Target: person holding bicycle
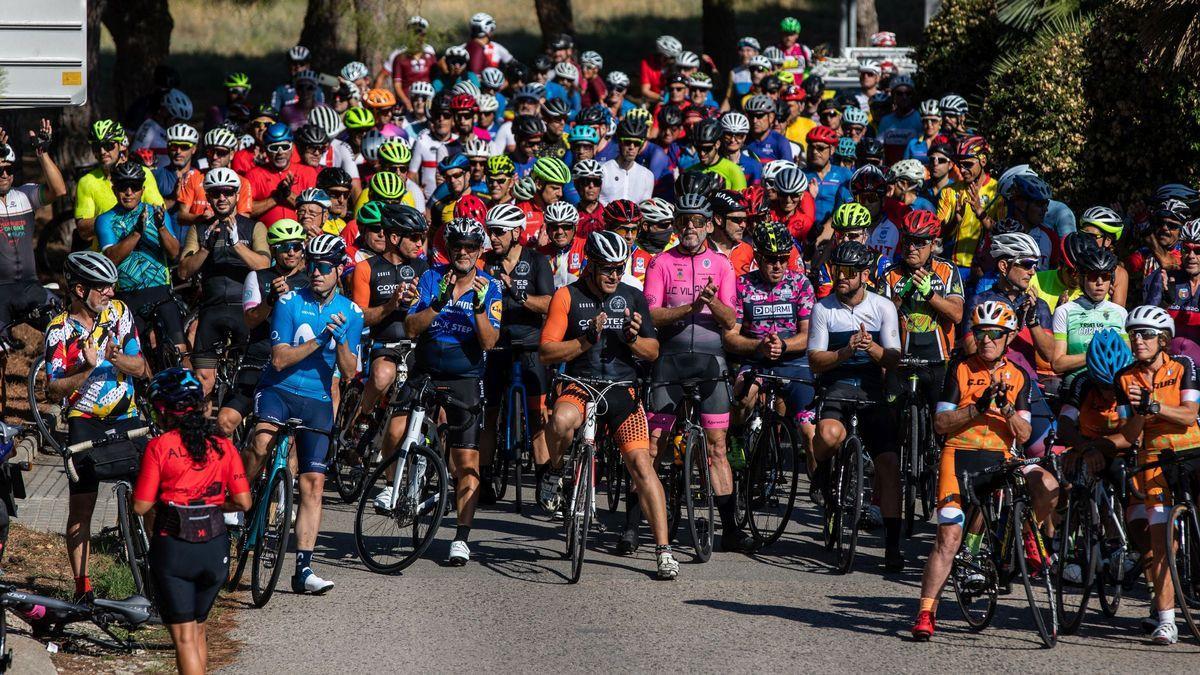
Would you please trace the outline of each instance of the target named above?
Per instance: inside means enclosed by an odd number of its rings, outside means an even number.
[[[1127,444],[1140,443],[1137,464],[1142,465],[1157,461],[1162,451],[1168,449],[1180,453],[1191,452],[1200,446],[1200,428],[1197,424],[1197,414],[1200,409],[1200,391],[1194,363],[1189,357],[1171,355],[1167,347],[1174,334],[1174,322],[1165,309],[1152,306],[1140,306],[1130,312],[1125,325],[1135,362],[1117,373],[1115,380],[1118,412],[1122,421],[1120,432]],[[1150,546],[1145,567],[1153,589],[1153,607],[1157,614],[1157,626],[1150,637],[1155,644],[1168,645],[1178,641],[1178,630],[1175,624],[1175,602],[1166,550],[1166,529],[1172,498],[1162,468],[1139,473],[1134,482],[1135,489],[1145,495],[1143,502],[1144,516],[1148,521]]]
[[[866,289],[875,254],[860,241],[844,241],[835,248],[830,259],[834,281],[833,293],[815,303],[811,317],[807,348],[811,368],[828,398],[884,401],[884,369],[896,368],[900,355],[897,309],[894,302]],[[902,570],[906,561],[900,551],[901,526],[899,461],[890,431],[893,422],[886,406],[861,406],[863,440],[874,462],[885,533],[885,568],[890,571]],[[847,433],[846,424],[852,412],[846,403],[829,401],[821,404],[810,462],[815,484],[828,506],[831,470]]]
[[[965,474],[978,472],[1010,459],[1012,445],[1024,443],[1031,431],[1029,401],[1031,382],[1025,372],[1007,359],[1007,352],[1018,325],[1016,315],[1008,304],[996,300],[976,305],[971,317],[971,328],[978,348],[975,354],[955,360],[949,366],[934,418],[934,431],[946,437],[940,463],[937,506],[938,526],[936,541],[924,568],[919,609],[911,634],[918,641],[928,640],[935,631],[937,601],[965,535],[968,548],[976,551],[982,536],[977,522],[964,523],[967,501],[960,493],[960,482]],[[1040,467],[1032,467],[1026,473],[1033,508],[1039,520],[1045,522],[1052,515],[1054,490],[1058,488],[1052,476]],[[991,492],[989,483],[975,484],[977,499]],[[1041,561],[1035,545],[1030,552],[1030,539],[1025,538],[1026,556]]]
[[[150,376],[142,354],[133,316],[126,304],[113,298],[119,274],[116,265],[102,254],[90,251],[70,253],[64,265],[69,303],[67,310],[50,321],[46,331],[44,358],[48,378],[47,395],[53,399],[67,399],[68,444],[97,440],[110,430],[125,432],[141,426],[132,379]],[[91,520],[97,498],[98,480],[82,476],[79,482],[70,482],[66,542],[78,599],[90,600],[92,591],[88,571]]]
[[[357,373],[359,344],[362,334],[363,312],[348,298],[339,293],[338,284],[347,261],[344,242],[338,236],[322,234],[307,241],[305,255],[309,285],[281,296],[271,315],[271,365],[263,373],[255,397],[255,413],[259,420],[249,452],[243,457],[248,476],[257,476],[268,456],[270,445],[281,425],[293,418],[314,429],[333,429],[332,387],[335,371],[348,379]],[[318,577],[311,568],[312,553],[320,526],[329,437],[312,432],[300,432],[296,439],[300,503],[295,525],[297,548],[296,569],[291,581],[293,592],[320,594],[330,590],[335,583]]]
[[[150,569],[155,583],[158,610],[176,648],[176,666],[181,674],[207,673],[206,619],[228,574],[229,538],[222,512],[243,512],[251,507],[251,494],[242,460],[232,442],[220,434],[204,412],[205,395],[201,382],[190,371],[176,367],[161,371],[151,380],[148,393],[153,416],[164,433],[148,442],[133,493],[133,513],[143,516],[155,509],[155,532],[149,548]]]
[[[586,250],[589,262],[579,280],[559,289],[553,294],[539,352],[542,362],[548,365],[566,363],[566,373],[572,377],[631,383],[638,379],[638,361],[653,361],[659,356],[659,343],[645,295],[621,280],[631,250],[624,238],[615,232],[603,231],[589,234]],[[646,416],[633,385],[606,389],[603,402],[597,401],[597,422],[605,425],[619,449],[639,498],[640,510],[646,514],[655,542],[658,579],[675,579],[680,568],[672,553],[667,532],[667,518],[664,492],[652,459]],[[581,386],[570,382],[559,392],[545,432],[551,463],[540,484],[539,499],[545,509],[554,511],[562,501],[560,468],[567,447],[582,424],[591,394]]]

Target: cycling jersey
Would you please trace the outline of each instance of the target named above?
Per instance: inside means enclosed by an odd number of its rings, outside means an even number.
[[[242,302],[243,312],[247,312],[265,302],[274,305],[279,301],[272,291],[272,282],[284,273],[279,267],[273,265],[267,269],[250,271],[244,282]],[[270,359],[271,345],[271,322],[269,318],[249,330],[249,339],[244,360],[256,364],[264,364]],[[309,277],[302,269],[287,277],[287,293],[309,286]]]
[[[724,158],[720,158],[717,162],[711,165],[702,167],[702,171],[716,174],[722,177],[725,184],[723,189],[738,191],[744,190],[747,186],[746,176],[740,166]]]
[[[202,215],[210,208],[203,185],[205,172],[198,169],[192,169],[181,178],[176,193],[177,207],[181,213],[188,213],[194,215]],[[241,180],[239,190],[235,212],[243,216],[249,216],[253,200],[252,189],[247,180]]]
[[[638,203],[651,197],[655,186],[655,178],[651,170],[635,161],[628,169],[623,169],[615,158],[604,162],[601,166],[603,177],[600,198],[600,203],[605,204],[618,199],[625,199]]]
[[[936,411],[940,413],[974,405],[993,380],[1003,382],[1008,389],[1001,395],[997,395],[988,411],[958,429],[948,433],[944,443],[946,448],[973,450],[994,450],[1009,455],[1015,439],[1007,421],[997,408],[1006,403],[1014,407],[1018,415],[1027,421],[1031,419],[1030,407],[1031,383],[1026,373],[1006,358],[993,369],[976,354],[951,362]]]
[[[422,212],[425,211],[426,205],[425,196],[421,190],[421,187],[405,176],[405,191],[400,200],[400,203],[411,206]],[[364,187],[354,202],[353,208],[354,214],[364,205],[373,198],[369,187]],[[368,177],[363,183],[370,183]]]
[[[549,262],[545,256],[529,248],[522,247],[520,254],[510,270],[504,268],[502,258],[491,252],[485,253],[479,260],[479,266],[495,279],[500,279],[500,274],[508,274],[512,284],[503,292],[503,320],[501,325],[500,344],[504,346],[515,344],[536,348],[544,316],[527,308],[515,298],[513,294],[523,294],[527,296],[551,296],[555,290],[553,274]]]
[[[223,231],[219,234],[213,234],[218,225],[214,223],[206,225],[199,224],[189,229],[183,248],[183,257],[200,251],[202,245],[211,242],[212,247],[199,271],[203,303],[241,304],[245,277],[250,268],[229,244],[229,236]],[[236,214],[231,223],[224,223],[222,228],[234,227],[238,241],[249,246],[255,251],[264,255],[270,254],[266,238],[266,229],[257,225],[253,220]]]
[[[437,186],[437,166],[440,161],[448,156],[447,144],[453,141],[455,137],[452,133],[445,138],[440,140],[434,137],[428,128],[418,135],[412,146],[412,159],[409,166],[409,173],[416,175],[423,191],[427,198],[432,195]]]
[[[819,233],[814,230],[814,225],[818,222],[816,218],[816,203],[810,192],[805,191],[802,196],[796,209],[790,214],[784,214],[773,207],[770,211],[770,219],[785,224],[797,245],[804,246],[810,244],[810,238],[814,238]]]
[[[576,229],[576,235],[585,239],[591,232],[598,231],[602,231],[606,229],[603,214],[603,207],[598,201],[592,205],[591,210],[582,207],[578,209],[579,217]]]
[[[306,189],[315,187],[317,174],[314,168],[294,162],[286,168],[281,170],[271,166],[256,166],[248,171],[244,180],[250,184],[254,200],[259,201],[269,198],[286,175],[291,175],[293,179],[290,190],[292,195],[298,195]],[[296,219],[296,209],[277,203],[258,217],[261,222],[268,227],[281,218]]]
[[[1195,341],[1200,341],[1200,295],[1193,287],[1193,282],[1180,272],[1168,273],[1160,268],[1146,281],[1145,304],[1165,307],[1175,321],[1175,338],[1185,338]]]
[[[626,263],[626,269],[623,275],[622,281],[638,289],[644,289],[645,277],[650,264],[654,257],[654,255],[643,249],[635,245],[631,248],[631,254]]]
[[[923,126],[919,112],[913,108],[907,115],[900,115],[897,111],[881,117],[877,125],[877,137],[884,142],[884,155],[885,165],[890,165],[903,158],[906,149],[911,141],[920,137],[923,130]]]
[[[446,304],[418,340],[417,357],[422,368],[434,375],[457,377],[483,377],[486,357],[476,335],[474,306],[477,293],[472,289]],[[445,265],[435,265],[421,275],[418,282],[418,301],[409,313],[417,314],[430,307],[438,295],[440,282],[450,268]],[[488,282],[484,303],[486,317],[495,329],[500,330],[503,305],[500,284],[489,275],[481,271],[475,272]]]
[[[951,262],[960,267],[970,268],[982,234],[982,224],[970,204],[968,193],[969,185],[962,181],[955,181],[940,193],[937,216],[944,223],[948,223],[958,212],[959,204],[962,203],[962,217],[956,229],[952,227],[946,232],[955,231],[955,237],[952,242],[948,242],[945,250],[951,254]],[[985,216],[994,219],[999,188],[998,182],[988,175],[978,190],[980,204]]]
[[[425,44],[419,53],[409,54],[405,48],[396,50],[384,61],[383,70],[392,78],[397,90],[407,92],[413,83],[418,81],[431,82],[432,70],[437,61],[436,52],[431,45]]]
[[[729,251],[727,255],[734,270],[735,276],[740,277],[758,269],[754,248],[748,243],[743,241]],[[789,254],[788,271],[803,273],[804,269],[799,252],[794,245]]]
[[[862,301],[854,307],[846,306],[834,293],[819,300],[814,306],[811,316],[807,349],[809,354],[820,351],[836,351],[849,344],[850,338],[864,326],[875,342],[885,349],[900,349],[897,310],[892,301],[865,289]],[[882,368],[864,351],[858,351],[831,371],[820,374],[818,378],[825,385],[840,383],[866,390],[880,390],[883,382]]]
[[[759,269],[737,278],[737,301],[735,307],[736,320],[741,326],[740,334],[760,341],[770,334],[776,334],[782,339],[793,337],[798,334],[801,323],[808,321],[815,302],[815,295],[810,281],[802,274],[791,271],[786,272],[778,284],[771,284]],[[783,353],[778,360],[770,361],[752,353],[746,360],[754,363],[769,364],[791,363],[807,356],[803,351]]]
[[[1119,413],[1115,395],[1111,394],[1106,398],[1100,386],[1087,373],[1073,379],[1071,385],[1062,398],[1062,406],[1060,416],[1074,421],[1081,435],[1085,438],[1093,439],[1115,434],[1121,426],[1121,417]]]
[[[161,286],[169,286],[171,282],[168,268],[169,260],[160,240],[157,222],[163,222],[169,230],[174,226],[170,214],[160,208],[141,203],[131,210],[126,210],[118,205],[96,218],[95,230],[98,244],[102,252],[115,245],[136,229],[144,216],[148,222],[142,229],[140,237],[135,247],[118,266],[119,275],[117,291],[129,291]]]
[[[272,91],[271,100],[271,107],[277,111],[282,110],[285,106],[294,105],[299,102],[299,96],[294,86],[290,83],[286,83],[278,86]],[[318,87],[315,92],[314,102],[317,106],[324,104],[324,92],[322,88]]]
[[[801,115],[791,122],[785,130],[784,134],[787,139],[799,145],[802,149],[806,149],[806,139],[807,135],[812,129],[818,125],[818,122],[809,117]]]
[[[1136,362],[1120,371],[1115,378],[1118,412],[1122,420],[1132,418],[1134,411],[1129,396],[1131,386],[1137,386],[1145,392],[1151,390],[1153,400],[1165,405],[1178,406],[1188,403],[1200,401],[1200,387],[1197,383],[1195,364],[1189,357],[1168,355],[1163,353],[1163,365],[1154,370],[1151,364]],[[1148,453],[1155,453],[1168,448],[1178,451],[1191,450],[1200,447],[1200,430],[1194,418],[1188,426],[1177,424],[1156,415],[1146,418],[1143,430],[1143,450]]]
[[[134,152],[143,149],[149,149],[153,152],[155,168],[165,168],[170,163],[166,151],[168,144],[166,130],[154,118],[146,118],[135,132],[133,140],[129,149]]]
[[[228,495],[248,494],[250,489],[239,452],[229,438],[215,437],[209,439],[220,451],[209,445],[206,462],[198,464],[194,462],[183,443],[179,429],[174,429],[148,441],[146,446],[134,492],[134,500],[159,503],[196,506],[202,504],[218,506],[224,503]]]
[[[717,289],[715,299],[732,309],[736,302],[736,279],[729,259],[706,242],[701,251],[690,255],[676,247],[660,254],[651,261],[645,279],[645,296],[650,309],[669,308],[691,305],[702,290],[711,282]],[[683,353],[694,353],[723,356],[721,338],[722,330],[708,306],[703,306],[698,310],[690,313],[674,323],[661,328],[662,354]]]
[[[419,258],[393,263],[381,255],[374,255],[356,265],[352,274],[350,297],[363,310],[388,303],[402,284],[415,284],[429,267],[427,263]],[[395,342],[406,338],[404,319],[408,312],[405,308],[400,307],[369,328],[372,339],[377,343]]]
[[[843,183],[848,183],[852,175],[852,171],[842,166],[828,165],[826,173],[822,176],[813,170],[805,172],[810,181],[815,181],[818,186],[818,192],[815,198],[815,223],[824,224],[832,215],[835,207],[838,192]]]
[[[880,287],[882,295],[890,299],[900,298],[899,311],[903,354],[924,360],[939,361],[947,360],[954,347],[954,323],[948,318],[939,314],[931,305],[930,299],[934,294],[947,298],[963,298],[963,287],[957,268],[943,259],[932,256],[924,267],[930,274],[930,295],[922,299],[920,292],[911,287],[911,270],[902,262],[894,263],[885,270]]]
[[[769,130],[760,138],[754,139],[748,137],[745,143],[745,150],[753,155],[760,163],[764,164],[777,160],[792,161],[793,157],[790,145],[785,137],[777,131]],[[733,190],[742,188],[729,188]]]
[[[606,297],[601,297],[592,291],[584,280],[558,289],[552,297],[546,322],[541,335],[541,344],[574,340],[585,334],[592,319],[601,312],[606,313],[606,320],[598,343],[566,364],[566,371],[570,376],[615,381],[632,381],[639,377],[633,354],[623,335],[626,322],[625,312],[641,314],[642,320],[638,335],[645,338],[657,338],[646,299],[641,292],[623,283],[618,283],[615,291]]]
[[[3,231],[3,237],[0,241],[0,280],[5,283],[20,281],[36,281],[38,277],[34,255],[34,236],[36,225],[34,212],[43,205],[42,190],[37,184],[30,183],[20,186],[15,186],[5,194],[0,196],[0,231]]]
[[[1052,320],[1052,329],[1056,341],[1066,341],[1068,355],[1084,354],[1093,336],[1098,332],[1111,327],[1123,336],[1127,313],[1126,309],[1107,300],[1094,302],[1085,296],[1081,296],[1060,306],[1054,312]]]
[[[138,414],[132,378],[121,371],[111,361],[102,358],[111,343],[123,355],[132,356],[140,354],[140,345],[132,314],[126,304],[118,300],[112,300],[96,319],[90,331],[66,312],[58,315],[50,322],[46,330],[44,360],[47,377],[52,381],[66,378],[87,368],[83,347],[85,341],[94,346],[100,359],[85,381],[67,398],[68,418],[130,419]]]
[[[454,209],[459,199],[472,194],[469,187],[457,195],[451,194],[447,183],[443,183],[431,194],[428,204],[428,211],[430,215],[430,227],[434,230],[440,232],[441,228],[454,218]]]
[[[586,262],[585,246],[587,241],[577,235],[568,247],[559,249],[552,241],[538,251],[547,257],[552,271],[555,288],[561,288],[577,280]]]
[[[513,59],[508,49],[493,40],[489,40],[486,44],[481,44],[475,40],[470,40],[465,45],[469,58],[468,69],[474,73],[479,73],[486,68],[491,67],[497,68]]]
[[[1065,292],[1068,301],[1076,299],[1082,296],[1083,292],[1081,287],[1069,288],[1063,280],[1059,269],[1052,269],[1036,273],[1031,279],[1029,287],[1045,303],[1053,313],[1058,307],[1060,299]]]
[[[309,288],[303,288],[281,296],[271,315],[271,347],[282,344],[297,346],[313,339],[323,339],[322,347],[281,372],[272,364],[264,371],[259,387],[260,391],[276,388],[303,398],[326,402],[331,401],[330,393],[336,365],[336,352],[339,342],[325,332],[333,315],[341,313],[345,320],[345,332],[340,341],[354,353],[358,352],[363,326],[363,312],[350,300],[336,291],[322,303]]]
[[[76,188],[74,215],[75,219],[87,219],[96,218],[101,214],[114,208],[118,203],[110,181],[101,168],[96,168],[79,179]],[[143,186],[142,202],[161,207],[164,202],[150,169],[144,167],[145,179]]]

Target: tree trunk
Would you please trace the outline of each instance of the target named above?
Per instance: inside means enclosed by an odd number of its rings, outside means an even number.
[[[875,0],[857,0],[857,46],[870,46],[870,37],[875,33],[879,31],[879,23]]]
[[[396,45],[400,35],[405,31],[407,19],[410,15],[410,2],[403,0],[355,0],[356,9],[357,59],[367,65],[372,74],[378,71],[383,61]]]
[[[545,48],[554,38],[561,34],[575,35],[575,30],[571,0],[535,0],[535,6],[542,35],[542,44]]]
[[[714,74],[714,95],[722,95],[727,85],[726,79],[730,71],[736,64],[738,34],[736,30],[735,0],[702,0],[702,37],[704,53],[708,55],[714,60],[717,70]]]
[[[320,72],[335,72],[341,46],[339,29],[345,4],[344,0],[308,0],[304,23],[298,44],[306,46],[312,53],[313,67]]]
[[[94,162],[88,141],[89,128],[92,121],[103,116],[106,112],[101,105],[102,76],[99,64],[101,19],[107,0],[89,0],[87,4],[87,81],[88,85],[87,100],[83,106],[70,106],[62,108],[59,120],[55,127],[56,160],[70,181],[69,167],[77,167]]]
[[[167,0],[116,0],[104,3],[101,19],[112,35],[116,49],[116,54],[112,82],[120,85],[113,87],[117,114],[121,115],[136,98],[148,92],[154,85],[153,73],[156,67],[165,61],[168,55],[173,24]]]

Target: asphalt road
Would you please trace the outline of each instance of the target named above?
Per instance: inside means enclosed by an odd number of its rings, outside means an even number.
[[[867,534],[854,571],[845,576],[830,574],[827,554],[815,538],[814,508],[805,501],[782,540],[755,557],[717,552],[707,564],[694,564],[684,549],[680,577],[671,583],[654,579],[652,547],[645,541],[636,556],[614,556],[615,532],[594,536],[580,583],[569,586],[561,527],[541,517],[516,516],[507,502],[478,514],[472,534],[472,562],[461,569],[442,565],[454,524],[448,516],[428,556],[397,577],[369,573],[354,555],[352,510],[331,493],[314,561],[316,572],[338,584],[326,597],[301,597],[282,589],[265,608],[242,610],[235,636],[245,644],[234,673],[328,673],[331,667],[344,672],[550,671],[899,672],[1023,671],[1092,672],[1195,672],[1200,663],[1200,644],[1189,637],[1171,648],[1154,647],[1138,633],[1137,620],[1148,612],[1143,588],[1138,590],[1112,624],[1093,611],[1077,636],[1064,636],[1053,651],[1042,648],[1021,593],[1003,597],[993,625],[979,634],[968,632],[949,593],[944,595],[938,633],[930,643],[914,643],[907,637],[919,593],[920,565],[932,539],[929,525],[905,546],[911,567],[904,574],[883,576],[879,533]],[[601,517],[615,528],[620,515]]]

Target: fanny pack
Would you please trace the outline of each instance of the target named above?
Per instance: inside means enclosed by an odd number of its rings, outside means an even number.
[[[82,480],[89,477],[99,481],[105,481],[122,479],[137,475],[140,467],[141,449],[131,441],[126,439],[109,442],[79,454],[73,460],[78,474]]]
[[[161,533],[192,543],[203,543],[225,534],[227,530],[222,512],[217,505],[201,505],[193,506],[168,503],[164,508],[160,509],[157,517],[162,520],[159,529]]]

